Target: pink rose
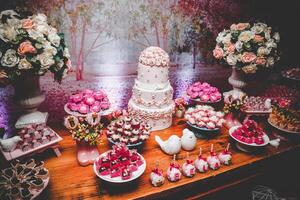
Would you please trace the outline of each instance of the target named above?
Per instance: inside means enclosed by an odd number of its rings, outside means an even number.
[[[256,60],[256,64],[259,65],[265,65],[266,63],[266,59],[262,57],[258,57]]]
[[[18,49],[18,53],[21,55],[25,55],[27,53],[36,53],[36,49],[33,47],[31,42],[29,41],[25,41],[21,43]]]
[[[213,51],[213,55],[216,59],[220,59],[223,58],[224,54],[224,53],[223,49],[218,46],[216,46],[216,47]]]
[[[244,30],[249,27],[249,23],[239,23],[236,25],[236,29],[240,31]]]
[[[255,41],[253,42],[259,43],[263,42],[264,39],[265,38],[259,35],[255,35],[253,39]]]
[[[31,29],[35,26],[34,22],[30,19],[23,19],[22,22],[22,28],[27,29]]]
[[[227,51],[229,54],[233,54],[235,51],[235,45],[234,44],[230,44],[227,49]]]
[[[244,52],[242,55],[241,59],[243,63],[248,63],[252,62],[256,59],[256,55],[254,53],[250,52]]]

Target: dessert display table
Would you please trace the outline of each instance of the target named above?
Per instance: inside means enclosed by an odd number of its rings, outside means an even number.
[[[147,163],[147,167],[143,175],[138,179],[123,185],[113,185],[102,181],[97,177],[93,171],[93,166],[82,167],[77,163],[76,156],[76,147],[75,143],[64,128],[58,127],[55,130],[63,137],[63,141],[59,143],[63,149],[62,156],[58,158],[52,155],[50,151],[40,156],[45,160],[45,164],[51,175],[51,179],[48,187],[41,195],[39,199],[103,199],[153,199],[170,197],[185,198],[200,198],[217,191],[242,183],[258,176],[272,166],[266,164],[288,154],[300,150],[300,144],[282,140],[278,149],[268,145],[262,153],[254,155],[244,153],[234,148],[231,148],[232,156],[232,165],[222,167],[216,171],[210,170],[203,174],[198,173],[192,178],[183,177],[180,181],[173,183],[166,180],[164,184],[160,187],[153,187],[150,183],[149,179],[151,171],[155,166],[155,162],[158,160],[161,168],[164,170],[164,176],[172,158],[173,157],[163,153],[154,139],[155,135],[159,135],[164,140],[173,134],[180,136],[182,135],[182,130],[188,126],[180,120],[175,120],[170,128],[160,131],[156,131],[152,133],[150,139],[146,142],[142,152],[141,152]],[[189,153],[191,159],[195,160],[199,152],[200,145],[203,153],[206,157],[213,142],[216,153],[222,151],[230,141],[227,129],[222,129],[220,135],[216,138],[208,140],[197,139],[197,148]],[[110,148],[107,140],[103,138],[103,143],[98,147],[102,154]],[[181,150],[177,157],[177,161],[181,164],[185,161],[187,151]],[[266,128],[270,131],[274,129]],[[273,139],[271,134],[270,138]]]

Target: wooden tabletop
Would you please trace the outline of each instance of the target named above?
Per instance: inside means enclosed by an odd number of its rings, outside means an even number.
[[[47,188],[38,199],[145,199],[169,197],[191,198],[190,199],[203,197],[212,192],[220,190],[224,188],[232,186],[256,176],[266,170],[266,162],[275,158],[279,158],[285,154],[292,151],[299,150],[299,143],[292,143],[288,141],[282,141],[278,149],[268,145],[265,151],[254,155],[243,153],[231,147],[233,164],[229,166],[223,166],[219,169],[215,171],[210,170],[206,173],[198,173],[192,178],[183,177],[179,182],[171,183],[167,179],[162,187],[153,187],[149,181],[150,170],[154,167],[156,159],[160,161],[160,166],[165,173],[172,158],[171,156],[164,154],[154,140],[154,135],[158,135],[163,139],[167,139],[171,134],[182,135],[182,131],[186,126],[185,122],[178,120],[174,120],[172,127],[165,130],[153,132],[150,138],[146,143],[142,152],[147,164],[146,172],[137,180],[124,185],[113,185],[103,182],[95,175],[91,166],[83,167],[78,164],[76,158],[76,144],[66,130],[61,127],[54,129],[64,138],[60,144],[62,152],[62,157],[55,157],[54,153],[48,151],[38,157],[45,160],[46,166],[50,172],[50,182]],[[196,149],[190,152],[190,158],[196,159],[199,151],[199,147],[201,146],[205,155],[207,155],[212,142],[216,151],[219,152],[225,148],[229,141],[228,131],[225,127],[219,136],[213,139],[208,140],[198,139]],[[101,153],[107,151],[109,147],[105,137],[103,143],[98,146]],[[183,163],[186,157],[186,151],[182,150],[177,156],[179,164]]]

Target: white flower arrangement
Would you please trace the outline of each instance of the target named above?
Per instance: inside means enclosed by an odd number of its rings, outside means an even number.
[[[12,81],[16,80],[19,76],[26,75],[43,75],[48,71],[53,72],[56,81],[60,82],[63,77],[70,69],[71,65],[69,52],[65,45],[63,34],[57,32],[55,28],[48,24],[47,17],[43,14],[39,14],[28,16],[23,15],[12,10],[5,10],[0,13],[0,83]]]
[[[215,49],[213,50],[213,54],[216,59],[224,61],[229,65],[241,70],[245,73],[256,73],[257,69],[267,68],[271,68],[279,58],[277,48],[278,44],[280,40],[280,36],[278,32],[273,33],[272,28],[263,23],[254,23],[252,26],[248,23],[239,23],[237,24],[232,24],[229,30],[224,30],[217,35],[216,41],[217,43]]]

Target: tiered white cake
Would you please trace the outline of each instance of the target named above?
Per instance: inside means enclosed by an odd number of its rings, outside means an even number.
[[[138,75],[134,85],[132,93],[133,93],[128,105],[128,110],[130,114],[138,118],[146,121],[152,126],[152,130],[161,130],[169,127],[172,123],[172,115],[174,111],[175,105],[173,98],[173,89],[170,84],[168,75],[169,69],[169,56],[165,51],[158,47],[153,47],[153,46],[145,49],[141,54],[139,58],[138,69]]]

